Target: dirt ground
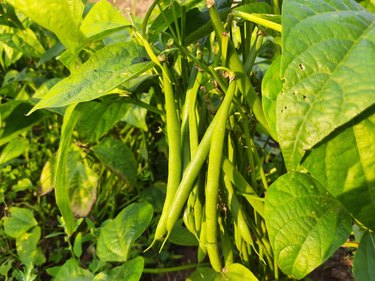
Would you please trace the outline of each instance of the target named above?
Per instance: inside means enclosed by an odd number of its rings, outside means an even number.
[[[129,12],[136,15],[137,16],[142,17],[146,12],[149,7],[153,1],[154,0],[107,0],[110,2],[115,6],[118,7],[121,12],[125,14]],[[90,0],[93,2],[97,2],[99,0]]]

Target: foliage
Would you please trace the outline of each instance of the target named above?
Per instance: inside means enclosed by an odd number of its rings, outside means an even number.
[[[374,255],[375,197],[374,105],[375,57],[374,6],[371,1],[338,0],[230,1],[154,1],[142,21],[131,15],[123,15],[105,0],[94,3],[78,0],[38,1],[8,0],[0,5],[1,124],[0,131],[0,200],[4,214],[0,234],[0,275],[7,280],[92,280],[139,280],[151,274],[195,269],[186,280],[280,280],[301,279],[327,260],[341,246],[355,246],[354,275],[359,280],[371,280]],[[177,252],[184,247],[193,248],[195,257],[177,261]]]

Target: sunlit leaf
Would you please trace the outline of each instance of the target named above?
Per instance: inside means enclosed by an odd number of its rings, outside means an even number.
[[[37,1],[31,0],[6,0],[10,4],[40,25],[54,32],[63,44],[68,48],[74,50],[80,47],[84,42],[85,38],[79,29],[80,22],[81,22],[84,5],[81,0],[41,0]]]
[[[370,229],[375,230],[375,149],[374,145],[375,141],[375,119],[374,110],[370,110],[369,112],[363,115],[363,118],[357,118],[342,128],[336,131],[325,140],[313,149],[307,156],[302,164],[317,180],[351,212],[353,216]]]
[[[30,114],[35,110],[47,107],[58,107],[92,100],[108,94],[112,90],[121,84],[129,89],[134,83],[138,83],[141,78],[147,79],[148,75],[144,73],[154,65],[149,62],[137,61],[140,50],[133,42],[111,45],[103,48],[98,51],[68,77],[55,85],[29,113]]]
[[[118,10],[107,1],[105,0],[101,0],[93,6],[86,17],[84,19],[80,28],[83,34],[87,37],[91,37],[97,35],[106,31],[115,30],[122,27],[129,26],[130,22],[123,16],[119,10]]]
[[[348,238],[352,230],[352,224],[350,215],[334,197],[324,189],[322,185],[308,175],[300,173],[292,172],[279,177],[270,187],[267,191],[265,206],[265,216],[268,233],[274,253],[274,257],[280,268],[285,274],[292,276],[297,279],[301,279],[329,258]]]
[[[278,138],[282,149],[287,169],[295,169],[306,151],[310,149],[338,127],[346,123],[375,103],[375,16],[366,10],[354,1],[328,0],[303,1],[298,0],[284,1],[282,18],[283,32],[283,52],[281,64],[281,77],[284,82],[283,89],[277,100],[277,109],[276,113]]]

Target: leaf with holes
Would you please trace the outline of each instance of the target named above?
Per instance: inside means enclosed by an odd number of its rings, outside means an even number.
[[[277,100],[277,133],[286,163],[288,169],[295,169],[306,151],[310,149],[338,127],[346,123],[375,103],[375,16],[366,10],[354,1],[330,0],[303,1],[298,0],[284,1],[282,18],[283,32],[283,54],[281,64],[281,76],[284,82],[282,91]]]

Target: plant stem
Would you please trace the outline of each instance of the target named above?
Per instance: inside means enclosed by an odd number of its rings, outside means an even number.
[[[206,266],[210,265],[207,263],[201,263],[199,264],[189,264],[180,266],[165,268],[144,268],[143,271],[145,273],[156,274],[172,272],[187,270],[194,268]]]

